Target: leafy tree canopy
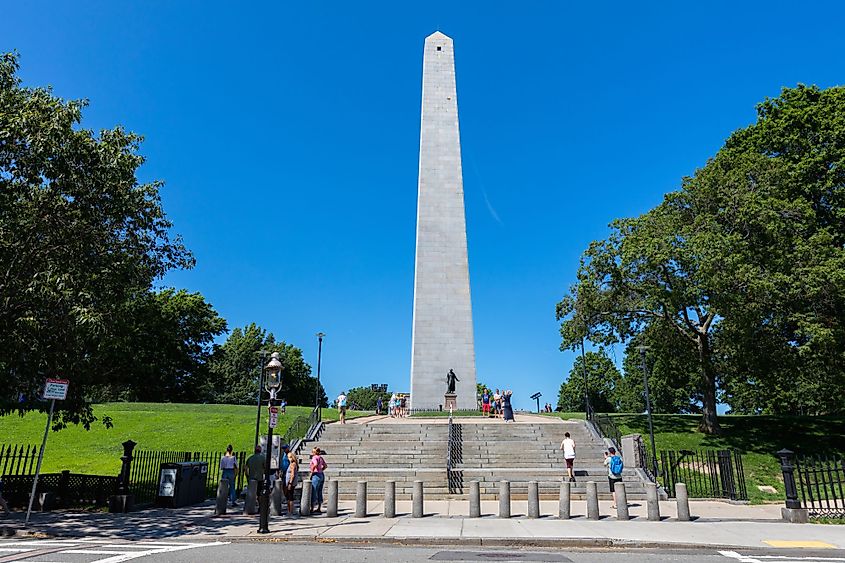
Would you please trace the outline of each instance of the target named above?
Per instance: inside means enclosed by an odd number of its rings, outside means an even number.
[[[613,412],[617,410],[615,391],[621,378],[619,371],[601,347],[598,351],[587,351],[584,356],[577,356],[567,380],[561,384],[557,405],[558,410],[566,412],[585,411],[585,395],[584,390],[585,370],[590,403],[597,412]]]

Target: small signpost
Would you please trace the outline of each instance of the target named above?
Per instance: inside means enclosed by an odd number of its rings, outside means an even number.
[[[48,434],[51,424],[56,400],[65,400],[69,385],[69,380],[48,378],[45,383],[44,391],[42,395],[43,399],[51,401],[48,418],[37,463],[36,470],[24,525],[28,525],[35,496],[41,468]]]
[[[274,429],[277,425],[278,419],[279,407],[271,406],[269,409],[269,427]]]

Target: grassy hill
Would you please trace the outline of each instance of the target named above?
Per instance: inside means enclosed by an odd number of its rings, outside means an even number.
[[[109,403],[94,406],[95,416],[110,415],[114,425],[110,430],[98,422],[88,431],[81,427],[72,426],[49,434],[43,464],[43,472],[54,472],[66,469],[75,472],[97,474],[115,474],[120,470],[121,443],[129,439],[138,443],[137,449],[200,451],[223,450],[229,442],[238,450],[251,450],[254,440],[256,417],[256,406],[201,404],[143,403]],[[40,413],[30,413],[25,416],[9,415],[0,418],[0,444],[41,444],[47,415]],[[280,416],[274,433],[284,433],[296,417],[309,415],[312,409],[308,407],[287,407],[285,416]],[[337,409],[323,409],[323,420],[337,420]],[[267,407],[262,407],[261,433],[267,433]],[[352,412],[350,417],[362,414]]]

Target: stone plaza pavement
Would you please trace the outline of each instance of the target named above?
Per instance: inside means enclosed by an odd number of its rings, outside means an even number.
[[[483,502],[481,518],[467,518],[466,501],[443,500],[426,502],[424,518],[410,518],[410,502],[397,502],[397,518],[385,518],[380,515],[381,503],[370,502],[367,518],[355,518],[353,502],[340,502],[339,517],[271,517],[271,534],[257,534],[258,517],[232,513],[214,517],[212,503],[179,510],[152,509],[125,514],[89,513],[35,513],[28,528],[23,527],[22,513],[0,518],[0,528],[5,534],[71,537],[79,536],[130,539],[164,539],[247,541],[256,540],[422,544],[500,545],[594,547],[753,548],[789,547],[845,548],[845,526],[785,523],[779,519],[780,505],[753,506],[703,501],[691,502],[692,522],[677,522],[672,502],[661,504],[662,522],[646,521],[644,506],[631,506],[632,521],[616,521],[607,501],[601,504],[602,520],[586,520],[584,503],[576,501],[572,504],[573,519],[565,521],[556,518],[557,502],[542,502],[540,519],[525,518],[527,503],[515,501],[512,507],[513,517],[507,520],[495,517],[497,502]]]

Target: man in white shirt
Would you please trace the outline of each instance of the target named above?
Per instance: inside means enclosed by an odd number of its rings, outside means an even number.
[[[345,417],[347,405],[347,397],[343,391],[342,391],[336,400],[339,413],[339,417],[340,423],[345,424]]]
[[[565,432],[565,437],[561,444],[561,449],[563,450],[569,481],[574,483],[574,461],[576,456],[575,443],[571,437],[569,432]]]

